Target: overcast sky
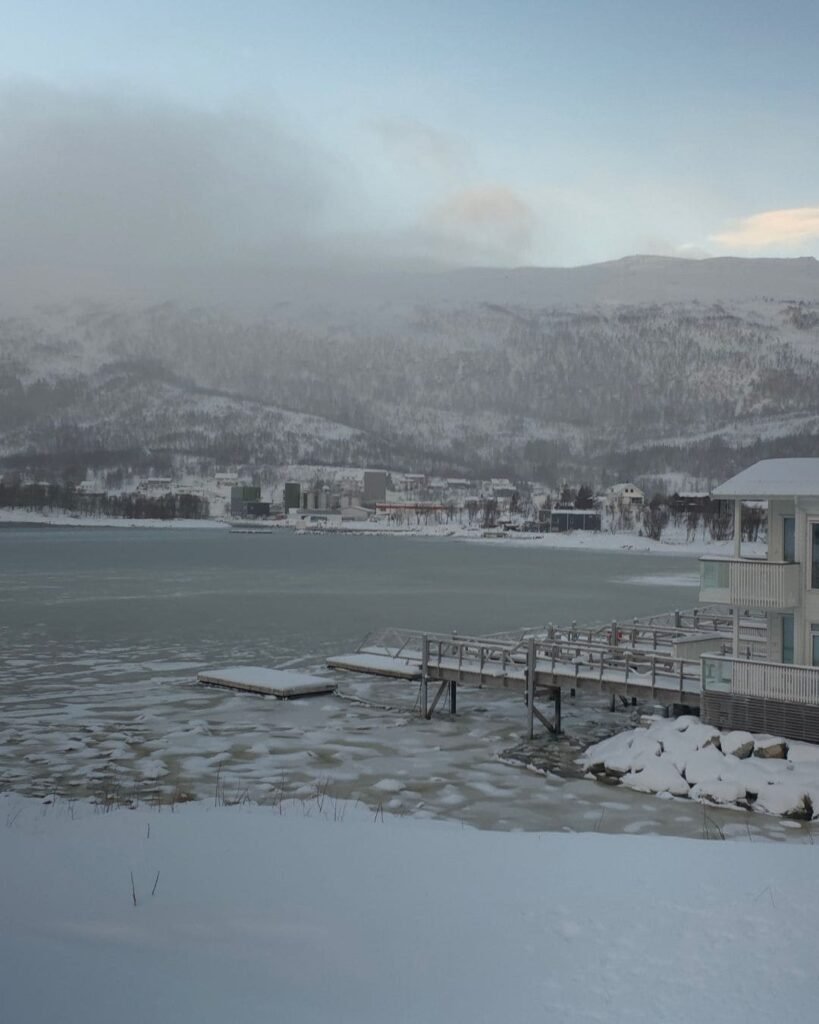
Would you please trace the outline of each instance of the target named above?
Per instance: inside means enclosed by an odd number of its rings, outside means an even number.
[[[0,263],[47,275],[86,268],[124,277],[234,264],[568,265],[606,260],[638,252],[690,255],[819,255],[819,4],[813,0],[651,0],[536,2],[433,2],[132,0],[4,0],[0,50]]]

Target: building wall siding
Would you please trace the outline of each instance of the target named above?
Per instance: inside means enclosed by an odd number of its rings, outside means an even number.
[[[737,696],[704,692],[701,701],[701,718],[704,723],[723,729],[736,729],[782,736],[789,739],[819,743],[819,707],[763,698]]]

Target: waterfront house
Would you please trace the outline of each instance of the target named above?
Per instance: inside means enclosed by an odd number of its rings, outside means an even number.
[[[645,499],[645,493],[634,484],[629,482],[615,484],[608,488],[605,497],[606,506],[611,510],[618,508],[629,508],[633,506],[642,506]]]
[[[731,556],[701,558],[700,603],[723,603],[732,607],[733,625],[730,653],[703,656],[703,719],[712,723],[819,741],[819,458],[764,459],[712,490],[712,498],[734,503],[734,548]],[[750,558],[742,553],[742,502],[762,502],[767,505],[768,549],[766,558]],[[749,625],[756,628],[758,640],[750,641]]]

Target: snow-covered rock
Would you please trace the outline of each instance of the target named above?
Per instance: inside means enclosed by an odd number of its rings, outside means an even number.
[[[654,793],[669,793],[674,796],[684,797],[689,795],[689,784],[680,774],[671,762],[660,757],[656,757],[639,771],[633,771],[626,774],[621,778],[621,783],[639,792]]]
[[[595,774],[605,773],[616,776],[620,776],[632,771],[641,770],[650,758],[658,758],[661,751],[660,743],[644,730],[638,729],[611,737],[589,748],[581,759],[588,770]]]
[[[747,799],[745,788],[741,783],[716,779],[709,779],[692,787],[689,796],[695,801],[719,804],[743,804]]]
[[[689,716],[675,720],[651,718],[646,727],[636,728],[609,738],[591,747],[578,760],[593,776],[617,778],[621,784],[637,791],[690,798],[699,801],[757,810],[767,813],[808,820],[819,815],[819,745],[788,743],[782,738],[737,731],[723,733]],[[752,748],[758,756],[748,756]]]
[[[755,806],[770,813],[786,817],[809,820],[813,817],[814,812],[813,803],[808,793],[797,781],[789,784],[776,784],[772,782],[763,788],[758,795]]]
[[[691,786],[703,783],[707,780],[719,780],[729,759],[714,747],[710,745],[706,748],[692,751],[686,759],[683,771],[687,781]]]
[[[685,740],[690,749],[699,750],[709,746],[720,748],[720,731],[715,727],[701,723],[698,719],[693,719],[684,731]]]
[[[756,735],[754,742],[754,756],[762,758],[785,758],[787,753],[788,746],[787,741],[782,738],[768,735]]]
[[[788,744],[787,760],[793,763],[800,764],[819,764],[819,745],[791,740]]]
[[[737,730],[723,733],[720,738],[720,747],[725,754],[730,754],[741,759],[751,756],[754,750],[754,736],[749,732]]]

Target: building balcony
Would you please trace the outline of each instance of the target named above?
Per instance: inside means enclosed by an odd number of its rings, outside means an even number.
[[[796,608],[800,602],[800,567],[798,563],[748,559],[705,557],[700,559],[700,603],[719,603],[751,609],[786,610]]]
[[[815,667],[754,660],[747,660],[707,654],[702,656],[702,685],[704,694],[726,694],[736,697],[746,697],[780,701],[803,705],[819,706],[819,668]]]

